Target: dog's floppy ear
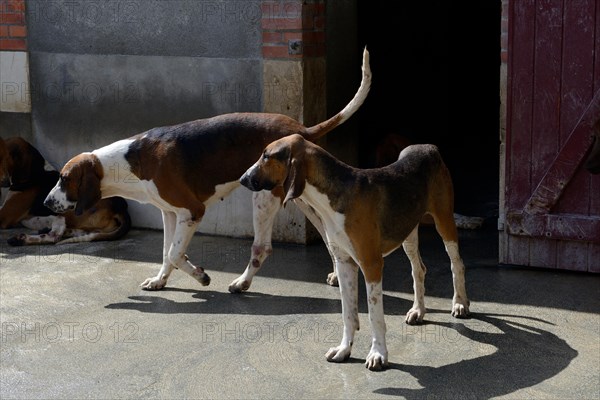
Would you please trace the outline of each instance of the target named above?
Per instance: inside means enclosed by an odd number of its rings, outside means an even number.
[[[303,164],[303,157],[298,157],[294,156],[292,151],[291,159],[288,165],[288,174],[283,186],[286,194],[283,203],[284,208],[288,201],[298,197],[304,192],[306,177],[306,171]]]
[[[91,208],[101,199],[100,182],[100,177],[95,173],[95,169],[90,165],[86,164],[83,173],[78,190],[78,198],[75,210],[76,215],[80,215]]]

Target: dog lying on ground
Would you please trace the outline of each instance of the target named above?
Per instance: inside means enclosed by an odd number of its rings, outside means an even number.
[[[280,114],[260,113],[232,113],[167,127],[159,127],[90,152],[75,156],[62,167],[59,181],[49,194],[44,204],[59,214],[72,209],[86,210],[100,199],[117,195],[143,203],[150,203],[161,210],[164,228],[163,263],[157,275],[142,282],[141,287],[148,290],[158,290],[163,288],[174,268],[184,271],[203,285],[209,285],[210,279],[203,268],[192,264],[186,254],[186,249],[202,218],[207,207],[223,198],[240,185],[239,178],[256,159],[268,143],[285,136],[299,134],[311,141],[318,139],[351,117],[362,105],[370,89],[371,75],[367,49],[363,53],[362,79],[359,89],[348,105],[332,118],[308,128],[292,118]],[[272,227],[276,213],[280,209],[282,193],[277,189],[272,192],[263,192],[253,196],[254,241],[248,268],[258,268],[272,251],[271,240]],[[233,282],[230,286],[231,291],[245,290],[241,282]],[[112,170],[115,164],[119,166],[118,177]]]
[[[470,311],[465,286],[465,268],[459,253],[457,230],[453,216],[453,187],[450,175],[436,147],[432,145],[414,145],[406,147],[400,154],[398,161],[386,167],[374,169],[358,169],[345,165],[321,148],[298,135],[292,135],[269,144],[256,163],[247,170],[240,179],[241,184],[253,191],[282,189],[285,193],[284,204],[291,200],[303,204],[314,212],[324,234],[328,250],[333,256],[341,293],[344,331],[340,345],[329,350],[326,354],[327,361],[340,362],[347,360],[350,355],[355,332],[359,327],[357,298],[358,294],[358,268],[362,271],[366,284],[369,317],[372,333],[372,346],[366,360],[366,368],[379,371],[389,363],[385,338],[386,328],[383,309],[382,280],[384,257],[402,246],[410,261],[414,283],[414,304],[405,317],[406,323],[413,324],[421,322],[426,311],[424,301],[424,280],[426,269],[418,250],[418,226],[424,214],[431,214],[451,262],[454,291],[451,314],[456,317],[466,317]]]
[[[45,160],[36,148],[22,138],[14,137],[4,140],[0,138],[0,179],[2,186],[9,188],[4,203],[0,209],[0,228],[3,229],[21,226],[38,231],[38,234],[20,234],[9,238],[8,243],[15,246],[37,244],[58,244],[120,239],[129,231],[131,224],[126,201],[122,198],[114,197],[100,201],[87,211],[75,210],[59,216],[43,205],[44,200],[59,178],[59,172],[47,169]]]

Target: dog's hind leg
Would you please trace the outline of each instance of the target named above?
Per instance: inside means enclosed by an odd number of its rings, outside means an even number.
[[[434,219],[436,229],[442,238],[447,253],[450,259],[454,291],[451,314],[455,317],[464,318],[468,316],[470,303],[467,297],[465,285],[465,266],[459,253],[458,234],[453,212],[453,191],[449,173],[445,168],[441,173],[436,185],[439,194],[430,202],[431,212]]]
[[[199,282],[204,286],[210,285],[210,277],[205,272],[203,268],[193,265],[187,256],[186,251],[193,236],[201,220],[201,215],[194,219],[184,213],[178,213],[176,216],[175,228],[174,233],[172,238],[172,242],[167,254],[170,265],[169,270],[172,271],[173,266],[178,269],[186,273]]]
[[[444,240],[445,249],[451,261],[451,267],[453,279],[454,293],[452,311],[452,316],[459,318],[466,318],[469,314],[469,307],[470,303],[467,297],[465,285],[465,267],[462,259],[459,254],[458,241],[448,241]]]
[[[405,321],[407,324],[414,325],[422,322],[426,311],[424,300],[425,289],[424,282],[426,271],[426,267],[423,262],[419,250],[418,229],[419,225],[417,225],[402,244],[404,250],[410,262],[412,270],[414,297],[413,307],[406,313]]]
[[[260,268],[266,259],[272,252],[272,229],[277,212],[281,207],[281,199],[268,191],[261,191],[253,193],[253,215],[254,239],[252,247],[250,260],[243,274],[232,282],[228,288],[231,293],[238,293],[247,290],[250,286],[253,278]]]
[[[203,268],[197,267],[190,262],[185,252],[201,219],[192,220],[183,215],[179,215],[172,212],[163,212],[164,235],[163,250],[163,263],[157,276],[145,280],[140,286],[147,290],[159,290],[164,287],[173,269],[177,268],[190,275],[204,286],[210,284],[210,277],[205,273]]]

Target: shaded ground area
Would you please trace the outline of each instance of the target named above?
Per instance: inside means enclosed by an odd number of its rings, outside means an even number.
[[[191,259],[207,268],[213,283],[205,288],[178,270],[174,272],[167,288],[159,292],[141,291],[137,284],[158,272],[162,248],[162,232],[134,230],[123,241],[46,247],[10,248],[2,244],[0,258],[0,398],[295,398],[302,399],[371,398],[398,399],[443,398],[517,398],[585,399],[600,398],[600,276],[559,271],[523,269],[497,266],[497,233],[487,224],[483,230],[461,232],[462,255],[467,267],[467,288],[471,303],[472,318],[460,321],[450,316],[452,290],[451,275],[441,241],[430,227],[421,228],[421,252],[428,271],[426,282],[427,322],[414,328],[403,323],[403,315],[412,305],[412,284],[407,257],[399,251],[386,258],[384,289],[390,368],[379,373],[369,371],[362,366],[371,344],[364,291],[359,294],[361,326],[350,361],[344,364],[327,364],[324,355],[328,348],[338,344],[342,334],[340,292],[324,283],[332,265],[323,245],[299,246],[278,244],[247,294],[228,294],[227,285],[244,270],[250,250],[250,240],[195,236],[188,252]],[[1,232],[1,244],[14,231]]]

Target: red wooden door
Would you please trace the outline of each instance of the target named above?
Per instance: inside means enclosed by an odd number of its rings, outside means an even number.
[[[500,263],[600,272],[600,175],[593,175],[581,167],[591,145],[593,129],[600,129],[600,0],[510,0],[508,8],[508,52],[507,109],[504,178],[504,202],[501,213]]]

